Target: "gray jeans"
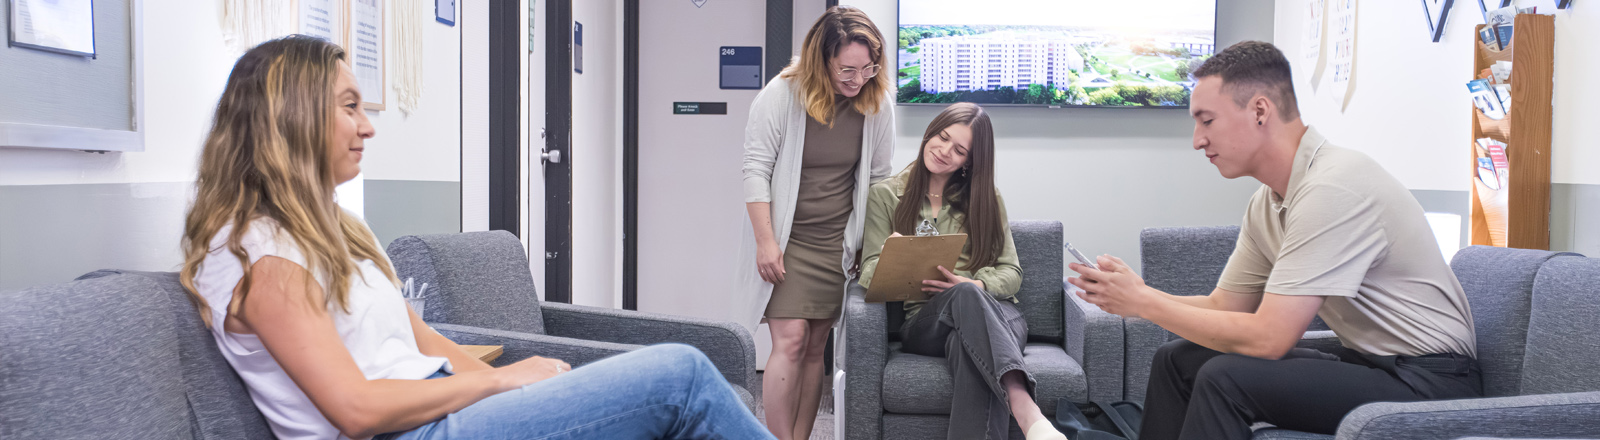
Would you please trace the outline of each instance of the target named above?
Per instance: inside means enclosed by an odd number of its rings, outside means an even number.
[[[1025,372],[1029,394],[1034,394],[1035,384],[1033,377],[1024,368],[1022,348],[1026,340],[1027,328],[1024,318],[1015,305],[995,300],[989,293],[971,283],[962,283],[932,297],[902,328],[903,353],[946,358],[953,386],[948,439],[1006,439],[1011,420],[1007,392],[999,379],[1006,373],[1015,370]]]

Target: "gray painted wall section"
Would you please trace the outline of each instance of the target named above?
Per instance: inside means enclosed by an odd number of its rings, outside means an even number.
[[[1466,247],[1470,238],[1470,207],[1469,203],[1470,192],[1464,191],[1432,190],[1411,190],[1411,192],[1421,205],[1425,212],[1448,213],[1459,215],[1461,219],[1458,246]]]
[[[179,246],[185,214],[193,190],[190,182],[165,183],[56,185],[0,186],[0,291],[65,282],[85,273],[104,268],[161,271],[177,271],[183,260]],[[383,245],[402,235],[460,232],[460,182],[403,181],[370,180],[365,182],[367,221]]]
[[[179,246],[186,209],[193,190],[189,182],[166,183],[0,186],[0,291],[69,281],[87,272],[105,268],[168,271],[177,270],[183,259]]]
[[[366,180],[364,184],[366,219],[381,245],[385,247],[395,239],[402,236],[461,232],[461,182],[447,181]]]
[[[1600,257],[1600,185],[1553,184],[1551,194],[1551,241],[1550,245],[1552,250],[1576,252],[1593,257]]]
[[[1550,250],[1579,253],[1593,257],[1600,257],[1600,185],[1570,184],[1556,183],[1551,187]],[[1470,232],[1469,191],[1411,190],[1427,212],[1447,212],[1462,215],[1462,229],[1461,246],[1467,246]]]

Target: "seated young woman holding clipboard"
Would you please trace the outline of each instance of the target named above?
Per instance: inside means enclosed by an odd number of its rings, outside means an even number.
[[[906,301],[902,351],[907,353],[947,358],[954,388],[948,439],[1007,438],[1007,414],[1013,416],[1031,440],[1066,438],[1050,424],[1033,400],[1034,379],[1024,368],[1022,349],[1027,333],[1025,320],[1015,304],[1022,276],[1019,262],[1000,195],[993,184],[994,140],[990,119],[981,107],[970,103],[956,103],[937,116],[924,133],[919,157],[904,171],[871,187],[867,204],[860,282],[869,289],[888,239],[903,236],[968,234],[956,267],[937,267],[943,278],[922,281],[922,291],[932,295],[925,301]]]

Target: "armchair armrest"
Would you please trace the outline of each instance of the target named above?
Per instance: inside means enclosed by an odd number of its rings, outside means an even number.
[[[671,342],[687,344],[700,350],[709,358],[730,383],[752,389],[758,388],[755,371],[755,346],[751,335],[742,327],[734,323],[673,315],[545,302],[541,304],[546,332],[554,336],[627,344],[647,345]]]
[[[1143,402],[1153,359],[1156,352],[1161,346],[1176,336],[1152,322],[1141,318],[1127,318],[1123,320],[1124,326],[1125,359],[1124,392],[1125,399],[1136,402]]]
[[[634,350],[643,347],[638,345],[611,343],[491,329],[443,323],[429,323],[429,326],[442,335],[458,344],[473,345],[503,345],[503,353],[493,364],[498,367],[534,356],[540,356],[559,359],[576,367],[606,358],[610,356]]]
[[[864,298],[866,289],[853,282],[849,287],[843,311],[844,345],[846,353],[844,402],[835,404],[844,406],[845,438],[852,440],[879,439],[880,435],[882,414],[882,381],[888,352],[887,317],[883,303],[865,303]]]
[[[1336,353],[1342,346],[1341,342],[1332,330],[1313,330],[1306,332],[1296,346],[1302,348],[1309,348],[1328,353]]]
[[[1357,408],[1343,419],[1337,434],[1339,440],[1406,438],[1411,439],[1451,439],[1468,436],[1511,437],[1594,437],[1600,434],[1600,392],[1584,392],[1472,399],[1398,403],[1372,403]]]
[[[1103,311],[1098,307],[1085,301],[1077,295],[1081,289],[1063,281],[1066,299],[1064,303],[1065,321],[1067,325],[1067,349],[1083,367],[1087,376],[1089,397],[1093,401],[1113,402],[1124,399],[1124,323],[1122,317]],[[1072,349],[1075,344],[1078,348],[1077,353]]]

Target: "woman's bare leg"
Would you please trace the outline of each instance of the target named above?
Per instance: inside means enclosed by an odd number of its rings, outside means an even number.
[[[773,350],[764,370],[762,399],[766,424],[769,431],[780,440],[790,440],[794,434],[801,394],[800,389],[803,373],[801,365],[807,343],[808,331],[807,319],[782,319],[768,318],[768,324],[772,339]]]
[[[834,321],[833,319],[808,319],[805,351],[801,363],[798,393],[799,402],[794,420],[793,439],[801,440],[810,438],[820,404],[823,379],[822,375],[826,367],[824,360],[828,335]]]

